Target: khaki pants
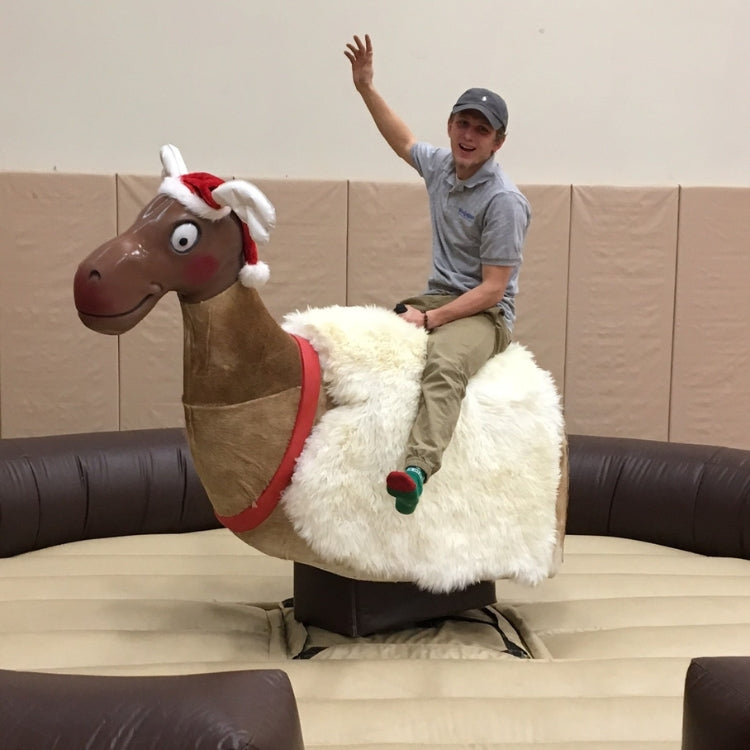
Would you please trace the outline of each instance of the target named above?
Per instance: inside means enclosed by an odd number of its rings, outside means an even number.
[[[457,320],[433,330],[428,337],[427,356],[422,378],[421,393],[416,417],[407,442],[405,465],[421,467],[428,478],[440,468],[443,453],[451,439],[459,414],[468,381],[491,357],[507,348],[511,339],[501,308],[495,307],[469,317]],[[426,295],[407,299],[402,301],[422,311],[434,309],[451,302],[456,296],[440,295]]]

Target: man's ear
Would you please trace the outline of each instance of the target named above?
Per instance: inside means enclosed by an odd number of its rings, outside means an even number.
[[[495,143],[493,146],[493,153],[495,153],[501,148],[504,143],[506,138],[506,134],[502,134],[498,139],[497,137]]]

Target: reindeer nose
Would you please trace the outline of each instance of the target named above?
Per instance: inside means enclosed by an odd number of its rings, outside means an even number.
[[[76,308],[80,312],[84,312],[95,313],[100,311],[104,301],[101,295],[101,273],[96,269],[82,263],[78,268],[74,278],[74,299]]]

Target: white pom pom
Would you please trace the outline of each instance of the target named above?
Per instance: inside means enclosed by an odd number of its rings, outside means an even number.
[[[261,261],[254,264],[245,264],[241,269],[239,273],[239,280],[243,286],[251,288],[260,288],[270,279],[270,270],[267,264]]]

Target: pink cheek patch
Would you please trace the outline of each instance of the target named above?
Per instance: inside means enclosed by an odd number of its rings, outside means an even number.
[[[184,271],[184,278],[186,282],[192,285],[197,285],[208,282],[214,276],[218,269],[219,265],[219,261],[213,256],[199,256],[201,257],[191,258],[186,264]]]

